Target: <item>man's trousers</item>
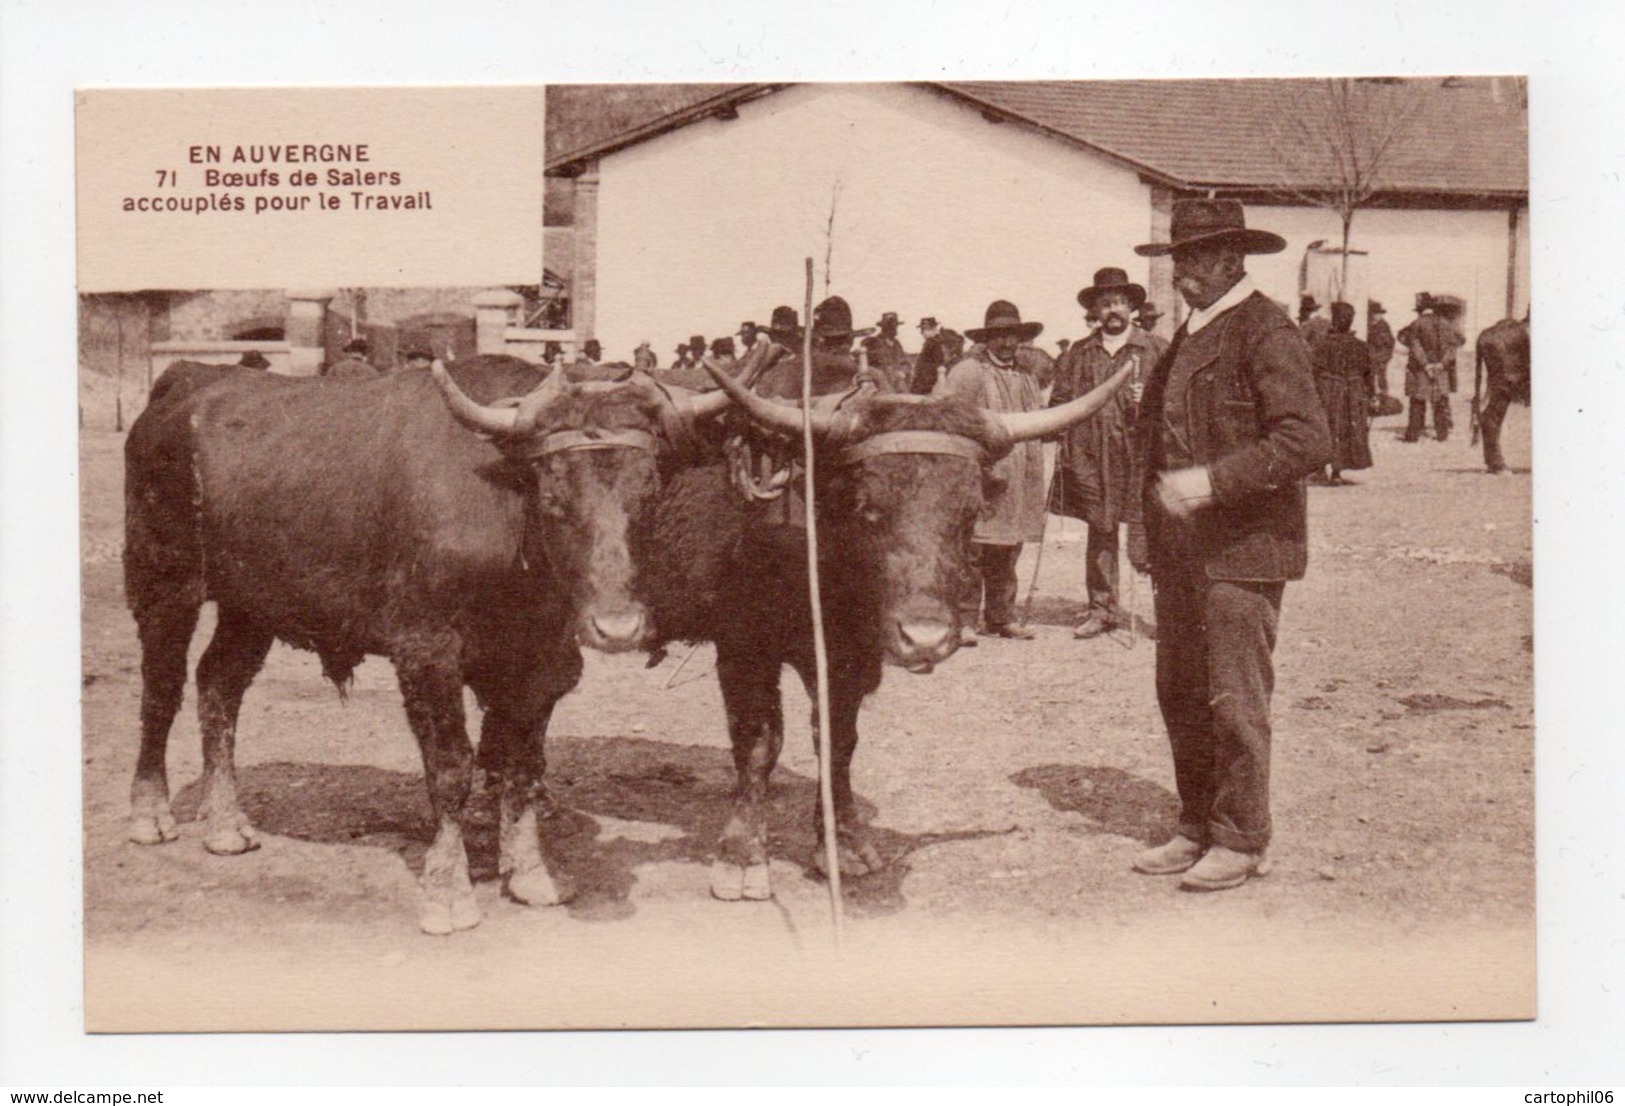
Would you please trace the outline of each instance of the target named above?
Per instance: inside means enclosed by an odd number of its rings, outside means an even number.
[[[1271,741],[1270,700],[1273,689],[1273,650],[1284,584],[1215,581],[1207,578],[1199,563],[1184,563],[1176,569],[1154,572],[1155,606],[1158,624],[1156,667],[1157,696],[1170,739],[1180,800],[1179,833],[1195,842],[1260,854],[1270,840],[1269,783]]]
[[[970,574],[960,604],[962,619],[965,625],[974,627],[981,613],[985,629],[996,630],[1012,625],[1014,619],[1018,587],[1016,565],[1022,550],[1021,545],[998,545],[971,543]]]

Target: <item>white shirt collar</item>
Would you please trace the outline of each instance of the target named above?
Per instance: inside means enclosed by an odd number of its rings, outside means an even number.
[[[1103,328],[1098,333],[1100,344],[1108,354],[1114,355],[1122,349],[1129,342],[1132,329],[1132,325],[1114,337]]]
[[[1192,310],[1185,324],[1187,336],[1197,332],[1220,315],[1236,306],[1257,290],[1250,275],[1245,274],[1234,285],[1217,300],[1205,308]]]

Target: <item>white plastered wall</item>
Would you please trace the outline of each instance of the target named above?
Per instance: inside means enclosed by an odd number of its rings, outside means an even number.
[[[1150,235],[1150,191],[1128,168],[1014,124],[991,124],[976,111],[923,89],[901,85],[801,85],[740,106],[737,120],[705,120],[605,157],[600,163],[597,332],[609,357],[625,357],[645,338],[668,364],[673,346],[695,332],[709,337],[732,332],[746,317],[765,323],[775,304],[803,305],[803,257],[815,257],[815,301],[825,294],[826,249],[832,279],[828,289],[851,302],[859,326],[871,325],[888,309],[902,314],[905,346],[918,348],[917,319],[928,314],[957,329],[979,326],[989,300],[1006,297],[1047,328],[1039,341],[1053,352],[1053,339],[1078,336],[1083,324],[1074,296],[1098,267],[1118,264],[1144,283],[1148,264],[1131,250]],[[826,232],[834,196],[833,236]]]

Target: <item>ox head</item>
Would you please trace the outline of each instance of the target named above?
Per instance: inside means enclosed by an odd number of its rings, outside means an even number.
[[[553,371],[536,389],[521,397],[483,404],[471,399],[437,361],[431,371],[453,416],[465,426],[490,439],[512,468],[523,474],[529,500],[527,544],[537,547],[558,584],[565,589],[576,618],[577,637],[583,644],[612,653],[635,649],[647,638],[649,618],[634,589],[633,521],[649,506],[659,488],[661,461],[688,447],[696,422],[720,412],[729,403],[726,393],[695,394],[660,385],[627,367],[612,379],[581,383],[566,382],[562,369]]]
[[[886,394],[870,381],[839,397],[821,397],[812,408],[821,556],[836,584],[863,591],[879,618],[865,630],[883,647],[888,660],[915,672],[928,672],[957,649],[959,641],[958,599],[969,578],[971,540],[996,463],[1018,443],[1049,437],[1099,411],[1129,376],[1127,367],[1102,386],[1060,407],[1025,413],[992,412],[953,398]],[[720,384],[758,427],[799,444],[803,430],[803,410],[756,395],[708,365]]]

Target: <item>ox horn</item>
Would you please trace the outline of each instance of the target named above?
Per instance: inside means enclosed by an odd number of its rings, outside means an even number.
[[[1096,414],[1127,381],[1134,367],[1132,360],[1107,381],[1085,394],[1057,407],[1027,412],[999,412],[990,414],[1003,428],[1013,442],[1045,438]]]
[[[760,424],[792,434],[799,434],[803,426],[803,415],[801,409],[780,404],[749,390],[707,355],[701,359],[701,364],[713,377],[726,395],[732,398],[752,419]],[[821,438],[829,436],[834,425],[834,414],[814,408],[810,413],[814,436]]]
[[[556,369],[528,394],[516,400],[509,400],[500,405],[485,405],[477,402],[464,393],[441,362],[437,360],[431,364],[431,373],[454,417],[465,426],[477,432],[503,437],[526,432],[533,427],[542,407],[562,390],[562,373]]]

